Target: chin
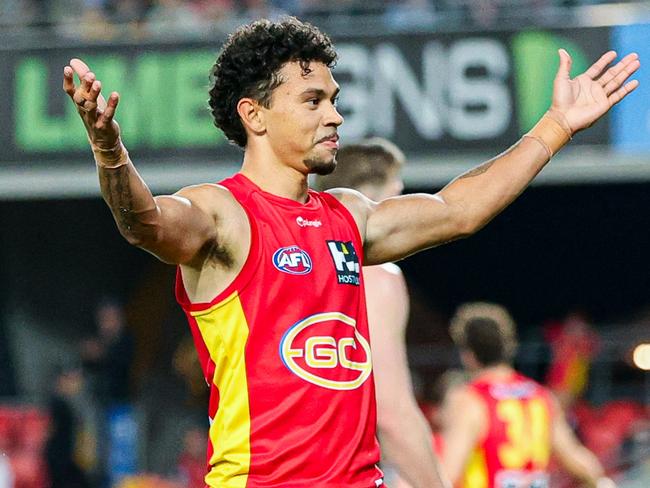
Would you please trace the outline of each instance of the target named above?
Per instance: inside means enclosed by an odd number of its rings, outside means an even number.
[[[319,158],[308,158],[304,160],[304,163],[307,168],[309,172],[318,175],[323,176],[331,174],[335,169],[337,164],[336,160],[333,156],[331,159],[327,160]]]

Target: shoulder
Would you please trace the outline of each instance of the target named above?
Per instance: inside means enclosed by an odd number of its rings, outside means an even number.
[[[244,216],[245,213],[241,205],[227,188],[218,184],[209,183],[187,186],[175,193],[172,197],[184,199],[214,217],[235,216],[239,215]]]
[[[453,413],[455,418],[461,417],[466,421],[478,426],[484,424],[487,418],[487,407],[483,399],[475,389],[470,385],[465,385],[450,389],[445,400],[446,406],[446,410]]]
[[[365,235],[366,223],[370,214],[377,204],[358,191],[347,188],[334,188],[323,192],[332,196],[342,204],[350,213],[356,222],[363,240],[365,241]]]
[[[488,408],[484,401],[476,391],[470,386],[465,384],[453,387],[446,392],[443,402],[441,413],[441,420],[448,440],[459,435],[465,437],[470,431],[475,440],[484,439],[487,434],[489,421],[489,413]],[[462,422],[458,421],[462,418]]]
[[[356,216],[357,214],[364,215],[371,211],[375,203],[360,192],[359,191],[347,188],[334,188],[323,192],[334,197],[354,215]]]
[[[218,184],[210,183],[204,183],[185,187],[175,193],[175,195],[187,198],[193,201],[200,202],[219,201],[231,199],[234,200],[234,197],[228,189]]]
[[[469,403],[479,405],[485,404],[481,396],[475,388],[471,384],[466,384],[450,389],[448,397],[450,403],[456,404],[461,405],[459,404]]]

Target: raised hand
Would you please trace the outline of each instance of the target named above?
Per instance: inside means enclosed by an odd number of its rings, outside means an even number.
[[[616,64],[606,69],[615,59],[617,55],[615,51],[610,51],[606,53],[585,72],[574,79],[570,79],[571,57],[565,49],[559,49],[560,65],[554,83],[553,99],[551,109],[561,112],[570,126],[573,133],[591,126],[614,105],[619,102],[635,89],[639,84],[637,80],[627,81],[630,76],[640,68],[640,62],[636,53],[629,54]]]
[[[84,62],[78,59],[72,59],[69,65],[64,67],[63,89],[70,97],[74,103],[87,131],[89,140],[94,149],[100,150],[109,150],[115,147],[119,142],[120,131],[119,126],[114,119],[115,112],[119,101],[119,96],[118,92],[112,92],[107,102],[101,93],[101,81],[96,79],[95,75]],[[74,74],[78,76],[80,84],[75,87]]]

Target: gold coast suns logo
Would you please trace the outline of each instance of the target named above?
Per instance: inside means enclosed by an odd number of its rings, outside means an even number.
[[[372,370],[370,347],[368,341],[357,331],[355,319],[338,312],[329,312],[312,315],[298,322],[286,331],[280,343],[280,355],[285,366],[293,373],[304,380],[316,385],[335,390],[350,390],[358,388],[368,379]]]

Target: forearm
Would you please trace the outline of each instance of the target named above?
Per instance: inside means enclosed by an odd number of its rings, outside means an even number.
[[[555,411],[554,416],[552,442],[552,452],[564,469],[574,477],[585,483],[586,486],[593,488],[607,486],[605,483],[598,484],[604,475],[604,470],[600,462],[594,453],[581,444],[574,434],[566,420],[557,400],[553,399]]]
[[[552,156],[568,142],[571,136],[571,129],[561,116],[555,113],[549,113],[543,117],[537,125],[508,150],[496,157],[461,175],[444,188],[439,194],[451,208],[455,208],[457,218],[463,221],[467,235],[477,231],[509,205],[529,184],[548,162]]]
[[[158,209],[152,194],[131,161],[127,149],[120,143],[110,150],[100,150],[93,148],[102,195],[112,212],[120,233],[131,243],[135,245],[141,245],[145,242],[155,239],[157,233]]]
[[[446,487],[442,477],[437,458],[433,452],[431,431],[417,406],[413,406],[402,410],[389,418],[380,418],[378,424],[378,433],[381,444],[383,458],[396,468],[401,476],[414,488]]]
[[[598,488],[599,482],[604,476],[604,471],[596,456],[582,445],[576,445],[564,457],[560,459],[562,465],[571,475],[582,482],[586,487],[593,488]]]

